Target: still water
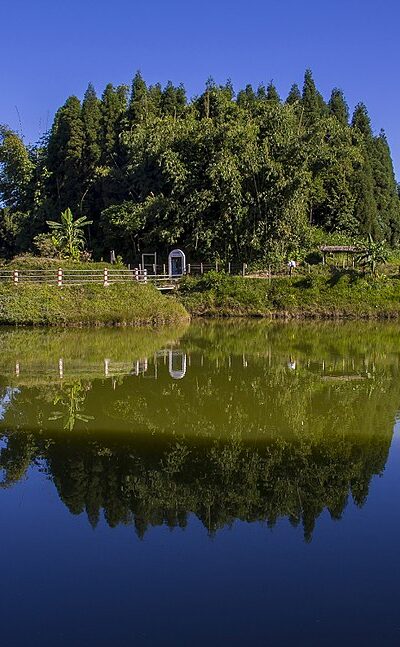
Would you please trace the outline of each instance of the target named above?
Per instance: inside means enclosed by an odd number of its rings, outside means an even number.
[[[193,323],[188,327],[160,330],[3,330],[0,334],[0,453],[1,643],[8,646],[165,645],[400,645],[400,439],[397,422],[400,405],[400,326],[393,324],[343,323],[282,323],[262,322]]]

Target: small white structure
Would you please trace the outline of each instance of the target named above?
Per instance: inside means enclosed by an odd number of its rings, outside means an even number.
[[[184,275],[186,272],[186,259],[185,255],[183,251],[179,249],[175,249],[170,252],[168,259],[168,273],[170,277],[175,277]]]
[[[176,350],[171,350],[168,352],[169,358],[169,372],[170,376],[174,379],[181,379],[185,376],[187,367],[187,358],[186,353]]]

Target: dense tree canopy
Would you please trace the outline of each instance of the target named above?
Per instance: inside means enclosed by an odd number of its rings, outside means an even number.
[[[182,245],[194,259],[261,260],[273,253],[283,256],[311,244],[317,226],[327,233],[336,232],[352,237],[369,235],[396,245],[400,237],[400,205],[388,143],[383,132],[375,137],[365,105],[359,103],[349,123],[349,110],[342,92],[335,87],[327,104],[317,88],[310,70],[306,70],[302,92],[295,84],[283,102],[272,81],[255,89],[249,84],[235,95],[231,82],[220,87],[210,78],[203,93],[188,102],[184,87],[171,84],[148,86],[138,71],[130,87],[107,85],[100,100],[90,83],[82,101],[70,96],[56,114],[50,131],[42,142],[28,148],[17,134],[4,127],[0,131],[0,254],[7,256],[35,248],[34,236],[47,231],[46,220],[56,220],[64,209],[93,220],[89,241],[95,257],[100,257],[113,248],[128,261],[144,251],[166,252],[171,245]]]

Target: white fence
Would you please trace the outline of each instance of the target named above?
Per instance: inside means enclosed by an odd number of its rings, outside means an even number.
[[[112,284],[123,284],[135,282],[144,283],[153,283],[159,290],[168,289],[172,289],[176,286],[177,278],[172,278],[165,274],[158,275],[148,274],[147,269],[112,269],[108,268],[100,269],[68,269],[60,268],[56,270],[52,269],[16,269],[12,270],[0,269],[0,281],[11,283],[15,285],[24,284],[39,284],[54,285],[60,287],[67,285],[100,284],[106,287]]]

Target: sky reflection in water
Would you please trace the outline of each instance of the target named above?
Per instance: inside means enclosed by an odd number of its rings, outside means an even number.
[[[399,455],[395,424],[400,400],[398,326],[390,324],[279,324],[269,322],[195,323],[185,330],[5,331],[0,336],[1,515],[3,555],[2,608],[9,619],[8,644],[183,644],[292,644],[347,644],[397,643],[400,632],[397,616]],[[22,613],[28,623],[17,622]]]

